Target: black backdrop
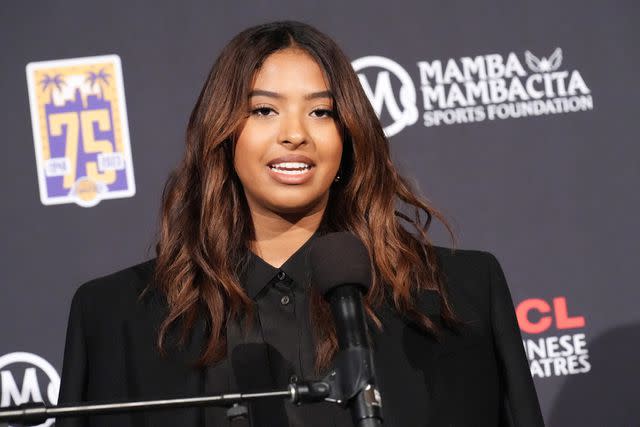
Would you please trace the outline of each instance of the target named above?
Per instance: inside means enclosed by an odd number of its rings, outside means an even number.
[[[639,8],[636,2],[535,1],[425,2],[296,2],[130,1],[90,2],[76,0],[37,2],[4,1],[0,6],[0,90],[5,104],[0,119],[5,138],[0,170],[2,242],[0,304],[0,406],[41,398],[53,402],[71,294],[80,283],[152,257],[160,195],[167,174],[180,158],[186,120],[212,62],[226,42],[244,27],[271,20],[296,19],[311,23],[335,38],[354,62],[389,130],[393,155],[402,172],[413,179],[422,192],[456,224],[461,247],[493,251],[501,262],[511,287],[547,425],[640,426],[637,392],[640,315],[636,305],[640,296],[635,270],[640,249],[637,230],[639,155],[637,127]],[[27,63],[115,54],[121,59],[136,195],[105,200],[88,209],[72,202],[45,206],[38,197],[47,181],[40,180],[32,126],[40,122],[31,114],[25,69]],[[32,88],[36,102],[50,102],[37,78]],[[449,245],[441,228],[433,229],[436,243]],[[120,160],[130,165],[125,149]]]

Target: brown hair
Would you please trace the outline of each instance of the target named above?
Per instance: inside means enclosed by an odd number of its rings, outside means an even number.
[[[400,176],[392,163],[387,139],[348,59],[333,40],[309,25],[289,21],[271,23],[250,28],[240,33],[225,47],[213,66],[193,110],[187,128],[185,157],[168,179],[163,196],[160,236],[156,247],[157,257],[153,285],[167,299],[169,311],[159,330],[158,347],[163,351],[170,329],[178,326],[182,343],[187,339],[198,316],[206,316],[209,336],[200,358],[200,364],[215,363],[226,356],[226,322],[231,318],[251,319],[254,303],[245,293],[239,279],[246,262],[249,243],[253,236],[253,227],[242,186],[234,170],[232,156],[234,136],[241,127],[248,111],[248,96],[254,76],[267,56],[290,46],[302,49],[314,58],[324,71],[335,102],[336,119],[344,134],[341,180],[331,188],[321,227],[326,230],[351,232],[361,239],[371,255],[373,282],[366,300],[367,314],[380,326],[373,309],[387,297],[398,311],[412,318],[425,330],[437,336],[439,327],[416,308],[416,297],[421,289],[432,289],[440,294],[441,317],[446,325],[456,325],[456,320],[447,298],[433,248],[426,234],[433,217],[439,219],[453,235],[449,226],[440,213],[415,194],[407,180]],[[337,349],[336,333],[327,304],[313,291],[310,304],[316,342],[316,366],[320,370],[328,366]],[[395,209],[398,201],[410,209],[410,216]],[[415,227],[416,235],[403,228],[400,218]],[[427,214],[424,223],[420,213]]]

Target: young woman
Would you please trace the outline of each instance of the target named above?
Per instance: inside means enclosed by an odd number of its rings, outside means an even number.
[[[440,214],[416,195],[394,168],[382,128],[346,56],[330,38],[310,26],[294,22],[278,22],[245,29],[226,46],[212,68],[189,120],[184,159],[167,183],[163,199],[161,227],[156,259],[83,285],[72,300],[59,401],[67,402],[188,396],[283,387],[293,380],[319,378],[330,369],[337,351],[336,333],[327,305],[310,284],[308,250],[315,237],[333,231],[350,231],[364,243],[371,259],[373,282],[366,303],[386,426],[538,426],[543,424],[507,285],[497,260],[486,252],[443,249],[430,244],[426,231],[433,217],[443,220]],[[279,400],[250,405],[253,426],[353,426],[348,410],[331,403],[296,407]],[[207,408],[96,417],[59,423],[98,426],[227,426],[224,408]]]

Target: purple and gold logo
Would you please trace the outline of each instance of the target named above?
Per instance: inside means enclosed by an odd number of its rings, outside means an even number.
[[[41,202],[45,205],[72,203],[85,207],[94,206],[103,199],[131,197],[135,194],[135,187],[124,90],[120,58],[116,55],[90,57],[29,63],[26,68]]]

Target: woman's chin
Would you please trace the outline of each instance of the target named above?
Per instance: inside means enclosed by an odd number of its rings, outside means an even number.
[[[300,217],[312,215],[312,214],[322,212],[326,206],[326,198],[321,198],[319,199],[289,200],[285,201],[275,202],[271,204],[271,209],[273,212],[283,216],[298,216]]]

